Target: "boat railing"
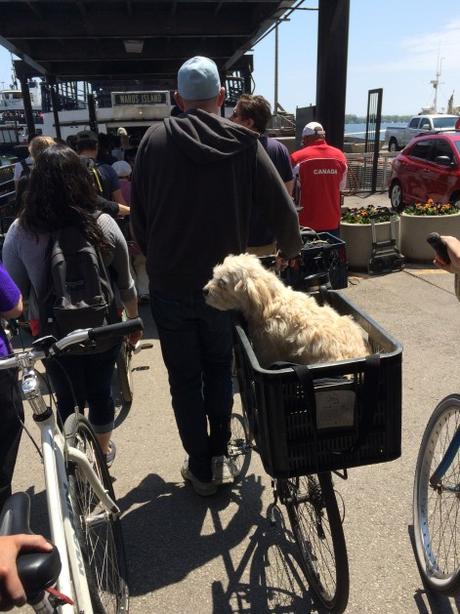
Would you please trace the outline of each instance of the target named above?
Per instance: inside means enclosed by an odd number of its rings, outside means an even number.
[[[14,164],[8,164],[0,166],[0,217],[4,216],[3,215],[3,208],[10,205],[15,196],[14,173]]]

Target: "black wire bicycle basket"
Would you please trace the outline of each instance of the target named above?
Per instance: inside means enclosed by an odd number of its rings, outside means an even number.
[[[242,403],[266,472],[274,478],[286,478],[325,471],[338,470],[394,460],[401,455],[401,379],[402,349],[399,343],[393,339],[376,323],[339,293],[331,291],[322,293],[321,299],[334,308],[342,315],[351,315],[365,331],[373,354],[366,358],[300,367],[301,377],[298,369],[288,366],[278,369],[265,369],[260,366],[245,328],[245,324],[242,320],[235,324],[235,356]]]

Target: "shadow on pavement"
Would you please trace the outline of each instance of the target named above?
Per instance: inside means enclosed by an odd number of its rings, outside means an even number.
[[[118,502],[123,512],[123,525],[130,575],[130,592],[132,596],[140,596],[179,582],[189,574],[217,557],[222,557],[227,577],[224,581],[208,579],[213,602],[213,611],[217,614],[267,612],[306,613],[312,611],[312,603],[297,561],[296,545],[281,518],[276,527],[272,527],[262,512],[261,496],[263,488],[258,477],[251,474],[231,489],[222,489],[218,495],[207,499],[198,497],[191,488],[180,483],[167,483],[157,474],[150,474]],[[230,552],[250,534],[249,542],[245,551]],[[211,516],[211,523],[204,524],[205,518]],[[236,509],[232,517],[231,509]]]

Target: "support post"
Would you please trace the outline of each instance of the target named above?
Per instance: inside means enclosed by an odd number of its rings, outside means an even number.
[[[278,70],[279,48],[279,25],[277,24],[275,28],[275,56],[274,79],[274,98],[273,115],[277,115],[278,111]]]
[[[98,132],[98,126],[96,114],[96,108],[94,94],[88,93],[87,99],[89,118],[89,125],[91,130],[97,134]]]
[[[52,106],[56,136],[59,141],[62,140],[60,125],[59,116],[59,111],[60,109],[58,95],[56,89],[56,84],[50,84],[50,91]]]
[[[19,77],[24,107],[25,117],[27,126],[29,142],[36,134],[34,118],[33,115],[29,88],[27,78],[23,77]]]
[[[317,66],[316,118],[325,128],[328,142],[336,147],[343,148],[345,116],[349,18],[349,0],[319,0],[318,31]]]

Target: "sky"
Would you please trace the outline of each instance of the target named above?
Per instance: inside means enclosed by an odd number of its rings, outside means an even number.
[[[425,0],[350,0],[350,16],[346,113],[366,115],[368,89],[383,88],[383,114],[413,115],[433,102],[434,91],[430,81],[435,78],[438,62],[442,58],[442,72],[438,94],[438,110],[446,109],[448,100],[454,90],[454,103],[460,106],[460,0],[441,0],[438,4]],[[291,15],[290,20],[279,25],[279,101],[286,110],[295,113],[295,107],[315,104],[316,74],[317,11],[297,11]],[[273,103],[274,89],[274,32],[254,47],[254,67],[255,93],[262,94]],[[0,87],[10,83],[10,54],[0,46]],[[306,0],[303,7],[317,7],[317,0]]]

